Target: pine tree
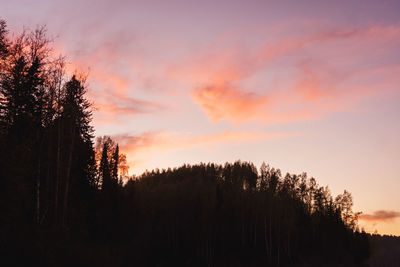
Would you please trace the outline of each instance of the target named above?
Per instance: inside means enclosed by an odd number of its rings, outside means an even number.
[[[102,153],[100,163],[99,170],[99,174],[101,178],[102,187],[102,191],[105,192],[109,190],[110,189],[111,179],[111,173],[109,161],[108,157],[109,143],[105,142],[103,145]]]
[[[86,89],[84,83],[84,79],[79,79],[75,74],[65,85],[65,94],[62,106],[61,120],[63,125],[63,130],[66,134],[64,140],[64,146],[68,150],[65,152],[66,158],[66,164],[63,188],[63,207],[61,221],[65,226],[67,216],[69,199],[72,170],[77,163],[73,156],[80,153],[79,149],[79,143],[83,142],[92,145],[92,138],[93,130],[90,125],[91,119],[91,115],[90,104],[85,97]],[[88,179],[88,177],[84,177],[81,179]]]
[[[49,42],[45,35],[45,30],[43,27],[31,32],[24,32],[15,39],[11,41],[6,40],[5,23],[0,23],[1,47],[1,70],[0,83],[1,107],[2,134],[6,136],[8,141],[4,150],[9,152],[11,164],[8,169],[12,173],[17,171],[22,179],[21,183],[34,190],[34,207],[35,221],[39,224],[40,214],[40,185],[42,177],[41,171],[43,162],[44,130],[43,120],[44,116],[44,109],[47,101],[45,97],[48,62],[48,46]],[[16,159],[22,157],[23,159],[20,164],[14,165]]]

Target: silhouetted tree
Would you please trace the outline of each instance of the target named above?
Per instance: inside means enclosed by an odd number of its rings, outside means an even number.
[[[74,75],[65,85],[65,96],[62,105],[62,111],[60,119],[63,123],[63,129],[66,134],[64,144],[67,149],[66,156],[66,163],[64,183],[63,205],[63,209],[61,222],[65,224],[68,208],[68,201],[71,179],[71,174],[74,163],[73,158],[74,153],[79,153],[79,151],[75,151],[76,147],[79,143],[77,142],[87,143],[92,147],[92,136],[93,130],[90,124],[91,118],[90,103],[85,98],[86,89],[84,85],[84,80],[78,78]]]
[[[111,185],[111,168],[108,154],[109,150],[109,142],[104,142],[101,157],[99,171],[99,175],[101,176],[102,186],[102,190],[105,191],[110,189]]]
[[[0,19],[0,116],[1,120],[0,141],[0,249],[2,265],[73,266],[77,265],[124,266],[178,266],[182,265],[201,266],[270,266],[291,265],[318,266],[326,264],[341,265],[355,265],[363,263],[369,254],[369,236],[357,229],[357,214],[352,211],[353,199],[347,191],[333,199],[328,187],[319,186],[314,178],[308,178],[306,173],[282,175],[281,171],[263,163],[259,171],[251,162],[238,161],[222,165],[212,164],[183,165],[179,168],[149,171],[127,180],[127,160],[117,143],[107,136],[99,137],[93,145],[93,129],[91,125],[91,106],[86,96],[85,78],[77,75],[70,77],[65,74],[63,57],[51,57],[50,42],[43,28],[25,32],[15,38],[8,35],[5,22]]]

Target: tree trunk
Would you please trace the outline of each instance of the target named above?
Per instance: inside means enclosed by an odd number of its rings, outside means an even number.
[[[57,147],[56,172],[56,176],[54,188],[54,224],[57,225],[59,220],[58,219],[58,202],[59,202],[58,198],[59,188],[60,174],[61,154],[61,125],[60,118],[58,119],[57,140]]]
[[[265,246],[265,250],[268,254],[268,245],[267,236],[266,221],[266,216],[264,216],[264,238]]]
[[[255,223],[254,228],[254,247],[256,247],[257,241],[257,220],[258,216],[256,215]]]
[[[38,171],[36,181],[36,209],[35,223],[38,224],[40,223],[40,176],[41,160],[39,155],[38,167]]]
[[[57,225],[59,221],[58,218],[58,205],[59,199],[58,201],[60,175],[61,153],[61,131],[62,129],[60,112],[61,98],[61,78],[58,84],[57,106],[57,117],[58,115],[57,124],[57,145],[56,166],[56,175],[54,187],[54,224]]]
[[[65,186],[64,197],[63,204],[62,223],[63,226],[66,226],[66,219],[68,206],[68,202],[69,186],[71,177],[72,157],[74,147],[75,135],[75,127],[73,126],[72,130],[71,137],[72,138],[70,147],[69,151],[67,169],[66,173]]]

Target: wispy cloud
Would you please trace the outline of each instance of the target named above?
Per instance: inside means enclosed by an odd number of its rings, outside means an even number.
[[[260,108],[266,105],[268,101],[267,96],[260,96],[255,93],[251,93],[242,91],[230,86],[227,82],[222,84],[213,84],[211,87],[199,88],[193,91],[192,95],[195,100],[205,111],[208,117],[214,122],[218,121],[225,118],[233,122],[238,122],[247,121],[255,118]]]
[[[134,115],[154,112],[163,109],[162,105],[156,102],[146,101],[136,99],[124,96],[119,98],[114,99],[112,98],[108,99],[105,103],[98,102],[94,103],[94,107],[97,111],[101,112],[105,112],[113,117],[117,116]]]
[[[267,42],[256,47],[250,47],[244,48],[237,45],[206,49],[210,51],[185,62],[182,67],[175,67],[170,70],[170,77],[185,80],[186,84],[192,87],[192,95],[194,102],[200,106],[212,122],[226,120],[236,124],[256,119],[265,122],[284,122],[315,118],[327,113],[340,110],[349,110],[359,99],[374,92],[384,92],[379,84],[368,84],[360,79],[360,74],[367,71],[374,72],[374,75],[380,75],[380,81],[385,79],[394,86],[393,75],[389,75],[390,71],[384,73],[376,71],[377,65],[372,57],[383,47],[394,49],[400,42],[400,27],[371,26],[364,28],[337,30],[327,30],[302,36],[290,37]],[[270,71],[277,67],[287,74],[275,78],[274,82],[267,80],[261,85],[255,85],[248,82],[254,77],[269,77],[275,74]]]
[[[120,144],[120,146],[128,151],[132,151],[144,149],[160,148],[170,150],[184,149],[206,145],[213,145],[217,144],[220,145],[235,142],[245,142],[259,140],[266,140],[274,138],[294,136],[296,134],[276,133],[266,133],[244,132],[239,132],[225,131],[217,133],[205,134],[201,135],[189,133],[159,131],[157,132],[146,132],[140,135],[118,135],[114,136],[115,140]]]
[[[246,132],[241,132],[225,131],[216,133],[204,134],[198,134],[179,132],[155,131],[157,132],[145,132],[139,135],[132,135],[126,134],[113,136],[113,138],[120,146],[123,153],[127,154],[129,162],[136,168],[138,167],[136,163],[141,161],[146,158],[160,157],[171,152],[178,150],[183,150],[201,147],[211,147],[220,146],[225,144],[250,142],[259,141],[266,141],[277,138],[285,138],[299,135],[298,134],[282,133],[268,133]]]
[[[146,71],[140,62],[140,58],[141,49],[137,43],[139,43],[134,33],[122,30],[110,31],[102,34],[95,34],[95,30],[93,24],[78,30],[89,40],[94,39],[86,45],[78,46],[69,44],[68,49],[64,43],[57,42],[56,45],[55,53],[69,54],[66,72],[71,74],[77,71],[79,72],[88,73],[89,95],[91,101],[94,105],[95,113],[95,123],[100,125],[105,124],[117,124],[119,119],[129,116],[142,114],[155,113],[165,109],[166,105],[152,100],[142,94],[139,98],[134,93],[141,90],[140,85],[144,84],[149,85],[149,80]]]
[[[400,212],[394,211],[382,210],[378,210],[371,214],[361,214],[359,218],[360,220],[374,222],[391,222],[398,218],[400,218]]]

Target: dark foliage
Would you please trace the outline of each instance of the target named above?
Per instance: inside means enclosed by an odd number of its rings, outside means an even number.
[[[322,264],[345,265],[358,265],[364,263],[369,254],[369,236],[357,230],[357,215],[352,212],[352,197],[347,191],[333,199],[327,187],[319,187],[314,178],[308,179],[306,174],[282,176],[281,171],[263,164],[258,172],[252,163],[238,161],[232,164],[219,165],[213,164],[185,165],[180,168],[149,172],[129,181],[123,186],[121,174],[126,174],[126,157],[119,152],[118,146],[108,137],[98,138],[96,146],[93,142],[90,103],[85,99],[86,87],[84,78],[78,75],[67,77],[64,73],[64,58],[52,58],[44,27],[23,34],[11,40],[8,36],[5,22],[1,20],[0,25],[0,206],[0,254],[3,266],[90,266],[180,266],[282,266],[289,265],[318,266]]]
[[[347,192],[333,200],[327,188],[319,187],[313,179],[308,180],[306,174],[281,176],[280,171],[263,164],[259,174],[253,164],[238,161],[232,164],[218,165],[213,164],[187,165],[171,170],[155,171],[144,174],[136,180],[130,180],[124,188],[125,195],[123,221],[126,228],[121,228],[121,234],[129,245],[139,251],[143,261],[151,265],[161,265],[172,262],[179,265],[220,266],[244,265],[267,266],[302,264],[318,266],[323,263],[358,265],[368,257],[368,236],[355,230],[355,221],[357,214],[348,213],[347,220],[343,209],[352,198]]]
[[[384,235],[384,236],[375,234],[370,236],[371,255],[367,262],[368,266],[378,266],[393,267],[400,266],[400,237]]]

